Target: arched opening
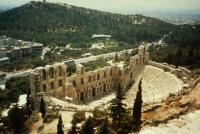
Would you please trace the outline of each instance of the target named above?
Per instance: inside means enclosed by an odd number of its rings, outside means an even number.
[[[54,89],[54,83],[52,81],[51,83],[50,86],[51,84],[51,89]]]
[[[89,76],[88,79],[89,82],[91,82],[91,76]]]
[[[92,96],[95,97],[96,95],[96,89],[94,87],[92,90]]]
[[[46,73],[44,69],[42,71],[42,79],[45,80],[46,80]]]
[[[112,73],[112,68],[110,71],[110,75],[112,76],[113,72]]]
[[[51,67],[49,70],[49,77],[52,78],[54,77],[54,69]]]
[[[60,65],[58,68],[58,76],[62,76],[62,67]]]
[[[103,87],[103,92],[106,92],[106,84],[104,84]]]
[[[76,87],[76,81],[75,80],[72,82],[74,87]]]
[[[84,80],[85,79],[81,78],[81,84],[84,84]]]
[[[104,78],[106,78],[106,72],[104,72]]]
[[[84,99],[84,92],[81,92],[80,96],[80,100],[83,101]]]
[[[62,85],[62,80],[58,80],[60,81],[58,83],[60,88]]]
[[[130,77],[132,80],[133,76],[133,73],[131,72]]]
[[[101,79],[100,78],[100,74],[97,74],[97,80]]]
[[[44,84],[43,87],[43,91],[46,92],[46,84]]]

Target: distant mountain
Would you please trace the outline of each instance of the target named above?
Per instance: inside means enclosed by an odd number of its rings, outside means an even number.
[[[178,25],[189,24],[193,25],[198,24],[200,24],[200,14],[167,14],[163,15],[157,16],[158,18],[167,22]]]
[[[170,32],[175,26],[169,23],[162,21],[158,19],[144,16],[140,15],[127,15],[115,14],[94,10],[78,7],[72,6],[65,4],[58,4],[38,2],[31,2],[20,7],[8,10],[0,13],[0,34],[9,36],[25,40],[40,42],[46,45],[53,43],[57,45],[65,45],[68,43],[87,43],[93,41],[90,37],[94,34],[107,34],[111,35],[113,39],[129,43],[133,43],[143,41],[152,41],[157,40],[164,35]]]

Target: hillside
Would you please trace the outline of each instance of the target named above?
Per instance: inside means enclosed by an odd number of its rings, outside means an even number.
[[[63,5],[59,4],[36,2],[31,2],[20,7],[9,10],[5,12],[0,12],[0,35],[5,35],[20,39],[39,42],[48,45],[53,43],[60,46],[64,46],[69,43],[82,44],[94,41],[90,38],[94,34],[110,34],[113,39],[131,44],[142,41],[153,41],[158,39],[169,32],[174,26],[170,24],[154,18],[147,17],[140,15],[127,15],[113,14],[105,12],[72,6],[64,4]]]
[[[160,62],[166,62],[170,64],[173,64],[177,66],[184,66],[189,68],[190,69],[199,69],[200,67],[200,25],[180,25],[182,26],[178,26],[172,30],[164,40],[164,41],[168,46],[169,47],[158,48],[154,48],[150,49],[151,57],[154,60]]]

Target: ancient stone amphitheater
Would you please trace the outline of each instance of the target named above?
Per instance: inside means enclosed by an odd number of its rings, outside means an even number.
[[[135,85],[128,91],[126,99],[128,106],[132,107],[134,98],[136,94],[136,92],[138,88],[138,83],[141,78],[142,78],[142,89],[143,103],[145,104],[149,104],[157,102],[161,102],[165,100],[170,95],[175,95],[179,93],[183,88],[183,81],[175,76],[177,75],[172,74],[172,72],[168,71],[167,72],[160,68],[150,65],[145,65],[141,71],[138,77],[138,79]],[[160,64],[161,66],[163,65],[161,64]]]
[[[129,89],[127,93],[125,102],[126,102],[128,106],[132,107],[133,101],[135,97],[137,90],[139,81],[142,77],[142,88],[143,100],[144,104],[150,104],[156,102],[161,102],[170,96],[180,94],[183,88],[184,82],[183,77],[189,75],[190,71],[182,67],[176,68],[172,66],[155,62],[149,60],[149,54],[145,46],[140,46],[138,49],[138,54],[128,57],[130,58],[121,58],[125,60],[115,62],[109,61],[110,65],[102,68],[90,71],[86,71],[84,66],[80,64],[76,64],[76,72],[69,76],[66,71],[69,66],[62,63],[57,63],[53,65],[48,65],[44,67],[39,67],[33,70],[30,75],[30,80],[31,92],[32,96],[36,99],[40,97],[41,93],[50,96],[57,98],[66,102],[66,98],[70,98],[72,103],[81,104],[90,101],[96,100],[100,97],[115,91],[118,84],[122,85],[123,89]],[[126,55],[119,55],[122,57]],[[107,103],[104,100],[103,103]]]
[[[110,105],[110,101],[115,98],[115,93],[118,85],[120,84],[122,88],[126,91],[126,94],[124,102],[130,111],[132,109],[138,88],[138,83],[142,78],[142,98],[143,102],[142,113],[143,126],[140,133],[142,134],[171,133],[190,133],[192,130],[196,134],[200,131],[200,127],[197,127],[200,119],[199,111],[195,111],[200,105],[200,101],[197,100],[200,96],[200,91],[196,90],[190,95],[193,88],[192,85],[198,85],[200,78],[194,79],[191,75],[192,73],[187,69],[183,67],[177,67],[163,63],[154,62],[149,59],[149,54],[145,46],[140,46],[136,55],[126,54],[119,54],[119,57],[113,56],[113,59],[106,60],[105,66],[91,70],[87,70],[87,63],[90,67],[90,62],[83,64],[75,64],[75,71],[69,75],[70,64],[61,63],[57,63],[53,65],[49,65],[42,67],[35,68],[30,74],[30,82],[31,94],[38,106],[41,96],[43,96],[50,107],[59,106],[65,111],[70,111],[74,112],[78,110],[89,112],[93,111],[96,106],[106,110]],[[152,126],[157,121],[157,126]],[[197,119],[197,122],[192,120]],[[174,100],[171,101],[172,97]],[[194,98],[195,95],[196,101]]]

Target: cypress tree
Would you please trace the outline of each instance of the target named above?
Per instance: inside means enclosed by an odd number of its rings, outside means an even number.
[[[99,132],[98,134],[109,134],[110,132],[109,133],[109,128],[108,124],[109,126],[108,122],[108,118],[106,117],[104,120],[104,121],[100,127]]]
[[[89,117],[86,121],[81,130],[81,134],[94,134],[94,125],[93,121],[91,117]]]
[[[64,134],[63,129],[63,125],[62,116],[60,114],[57,126],[57,134]]]
[[[46,106],[44,105],[46,105],[44,100],[45,99],[41,98],[40,106],[40,110],[39,110],[42,114],[42,116],[43,120],[46,115]]]
[[[33,100],[30,95],[30,89],[27,93],[26,102],[27,100],[26,104],[26,108],[25,106],[26,111],[26,115],[29,119],[29,123],[30,121],[30,117],[32,113],[32,112],[34,109],[34,104]]]
[[[133,115],[132,113],[133,120],[133,124],[135,128],[134,127],[134,131],[138,131],[140,129],[141,121],[141,116],[142,102],[142,79],[141,79],[138,86],[138,90],[136,96],[133,108]]]

